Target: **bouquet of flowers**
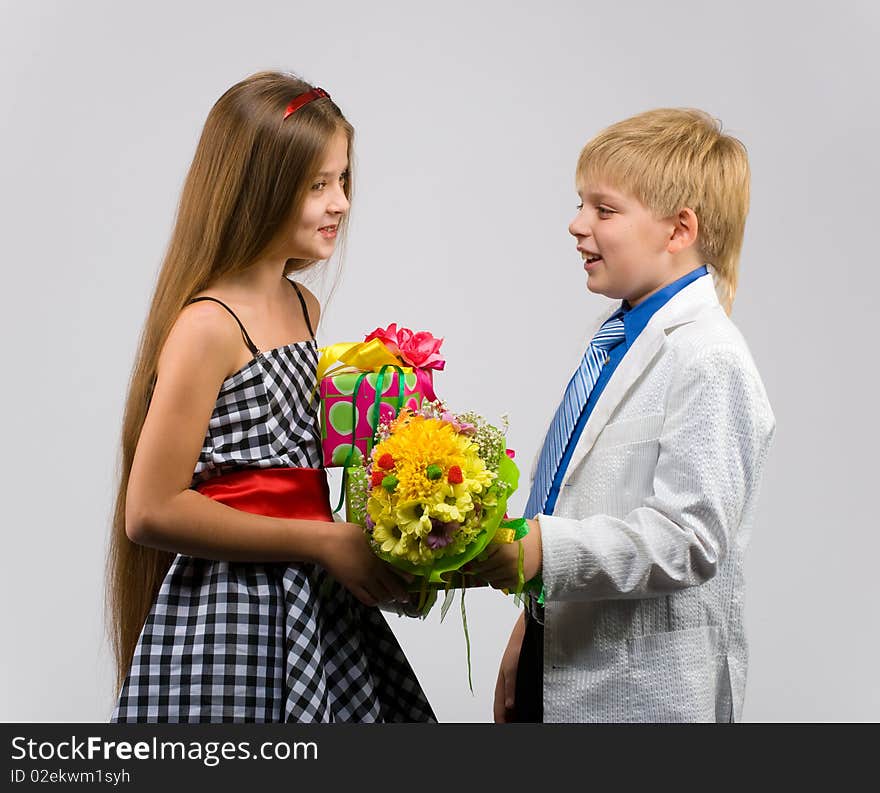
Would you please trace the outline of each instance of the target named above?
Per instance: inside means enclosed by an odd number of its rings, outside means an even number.
[[[462,587],[461,612],[467,649],[468,677],[471,682],[470,647],[464,602],[466,579],[457,570],[483,552],[490,542],[510,542],[520,539],[527,531],[525,520],[506,521],[506,502],[518,485],[519,472],[506,445],[507,418],[503,416],[501,429],[474,412],[452,414],[441,401],[423,402],[418,412],[405,408],[395,417],[380,422],[369,459],[360,469],[349,469],[348,518],[363,525],[375,553],[391,565],[420,577],[413,586],[420,594],[416,612],[424,616],[435,603],[437,589],[447,590],[441,620],[451,604],[453,586]],[[516,592],[519,596],[523,589],[522,558],[520,554],[520,580]]]
[[[503,526],[508,498],[518,486],[518,470],[506,445],[507,418],[503,416],[501,429],[474,413],[452,414],[441,401],[425,402],[418,411],[403,409],[395,418],[380,422],[371,454],[358,480],[349,489],[349,517],[363,524],[375,552],[388,563],[422,578],[418,585],[423,594],[430,588],[450,588],[455,578],[451,574],[481,553],[492,540],[512,541],[516,528]]]

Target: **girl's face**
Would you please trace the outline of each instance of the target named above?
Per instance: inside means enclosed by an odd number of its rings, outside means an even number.
[[[283,234],[288,251],[287,258],[314,260],[328,259],[334,250],[339,225],[350,205],[344,190],[348,176],[348,139],[344,131],[340,130],[332,138],[319,168],[319,172],[314,176],[299,217],[293,220]]]

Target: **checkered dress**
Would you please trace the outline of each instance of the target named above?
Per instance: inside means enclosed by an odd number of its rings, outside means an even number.
[[[379,609],[364,606],[319,566],[306,564],[264,564],[217,561],[178,555],[171,565],[137,643],[132,663],[111,722],[435,722],[435,717],[412,670]],[[251,467],[319,467],[321,462],[315,391],[317,349],[313,339],[256,354],[253,360],[223,383],[193,476],[193,485],[225,472]]]

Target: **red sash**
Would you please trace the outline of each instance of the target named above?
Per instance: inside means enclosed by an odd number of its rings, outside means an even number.
[[[256,468],[237,471],[215,477],[198,485],[196,490],[206,496],[241,511],[273,517],[308,520],[333,521],[333,516],[330,507],[330,496],[326,473],[323,468]]]

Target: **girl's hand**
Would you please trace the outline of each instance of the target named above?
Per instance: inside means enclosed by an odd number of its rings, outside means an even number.
[[[515,589],[518,583],[518,570],[519,544],[523,546],[523,570],[524,580],[528,581],[540,572],[542,567],[542,551],[540,526],[537,520],[527,520],[530,530],[519,542],[507,543],[490,543],[482,555],[464,567],[465,572],[470,573],[484,580],[492,587],[498,589]]]
[[[328,523],[326,532],[322,532],[321,544],[316,560],[360,601],[369,607],[391,602],[405,603],[409,601],[409,595],[403,581],[408,574],[397,571],[374,554],[370,548],[362,527],[353,523]]]
[[[511,720],[514,714],[515,700],[515,685],[519,659],[525,628],[524,616],[522,612],[514,627],[501,661],[494,696],[494,722],[499,723],[505,723]]]

